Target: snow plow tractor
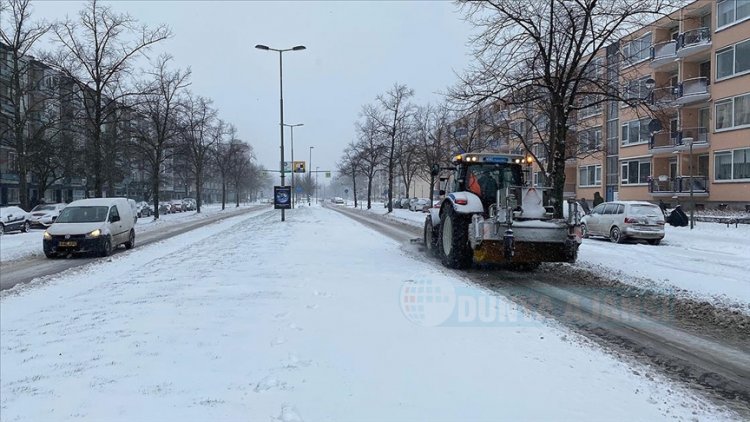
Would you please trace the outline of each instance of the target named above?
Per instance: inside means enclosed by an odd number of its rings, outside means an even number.
[[[575,262],[582,237],[577,202],[570,200],[567,204],[569,217],[565,219],[555,219],[545,194],[551,189],[525,185],[524,180],[525,157],[519,155],[476,153],[466,153],[454,157],[451,177],[439,179],[444,180],[446,185],[439,207],[431,207],[425,222],[423,240],[427,250],[441,259],[445,266],[458,269],[470,267],[473,263],[506,265],[512,268],[534,268],[543,262]],[[432,171],[437,177],[441,170],[437,165]]]

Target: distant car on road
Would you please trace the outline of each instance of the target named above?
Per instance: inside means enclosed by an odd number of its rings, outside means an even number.
[[[614,201],[600,204],[594,208],[590,214],[583,217],[581,226],[584,237],[595,236],[602,236],[609,239],[615,243],[623,243],[628,239],[642,239],[653,245],[658,245],[665,235],[664,227],[665,223],[664,215],[658,206],[644,201]]]
[[[191,198],[184,198],[182,201],[182,210],[185,211],[192,211],[196,210],[197,206],[195,199]]]
[[[345,202],[343,198],[339,197],[334,197],[333,199],[333,203],[336,204],[344,204]]]
[[[55,204],[40,204],[33,208],[30,213],[30,219],[29,219],[31,227],[38,227],[45,228],[51,225],[56,219],[61,211],[68,205],[64,203],[57,203]]]
[[[183,205],[181,200],[172,200],[170,203],[172,212],[181,212],[184,210],[182,206]]]
[[[19,207],[15,206],[9,206],[7,207],[0,208],[0,234],[13,231],[19,230],[26,233],[29,230],[31,225],[30,220],[30,214]]]
[[[426,198],[418,198],[418,199],[410,201],[409,208],[410,211],[423,211],[429,208],[431,204],[430,200]]]
[[[159,210],[160,214],[169,214],[173,212],[171,204],[168,202],[161,202],[159,205]]]
[[[144,201],[137,203],[137,215],[139,218],[143,217],[147,217],[153,215],[153,209],[151,205]]]

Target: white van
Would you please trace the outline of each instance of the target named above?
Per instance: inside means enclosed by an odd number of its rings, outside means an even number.
[[[60,213],[55,222],[44,232],[43,241],[44,253],[49,259],[61,255],[84,253],[95,253],[101,256],[107,256],[116,248],[123,243],[128,250],[135,246],[134,214],[128,199],[124,198],[95,198],[75,201],[67,205]]]

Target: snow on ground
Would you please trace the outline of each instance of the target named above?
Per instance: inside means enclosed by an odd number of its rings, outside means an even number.
[[[549,325],[504,299],[471,286],[403,246],[333,211],[318,207],[302,207],[288,212],[285,224],[273,210],[231,218],[161,242],[136,249],[47,281],[0,296],[0,362],[0,410],[4,421],[73,419],[100,420],[342,420],[587,420],[732,419],[730,415],[653,373],[648,367],[625,365],[569,332]],[[475,301],[486,316],[497,311],[497,319],[455,315],[466,301]]]
[[[616,278],[622,282],[663,292],[676,294],[710,302],[720,306],[734,308],[750,315],[750,235],[750,225],[741,224],[737,227],[719,223],[697,222],[695,228],[666,226],[665,238],[659,246],[653,246],[643,243],[614,244],[604,239],[584,239],[576,266],[588,268]],[[387,217],[419,227],[423,227],[426,214],[395,208]],[[380,203],[369,211],[384,216],[387,211]]]
[[[43,251],[42,244],[44,229],[33,229],[26,233],[16,232],[4,234],[0,238],[0,262],[5,262],[29,257],[34,255],[43,256]],[[193,211],[171,214],[161,215],[159,220],[155,220],[151,217],[144,217],[137,220],[136,227],[136,234],[140,234],[160,229],[165,227],[197,220],[211,216],[221,211],[221,204],[209,204],[202,206],[201,215]],[[231,204],[227,206],[226,211],[230,211],[236,208]]]

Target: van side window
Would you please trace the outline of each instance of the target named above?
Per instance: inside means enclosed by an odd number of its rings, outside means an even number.
[[[592,210],[592,213],[597,214],[603,214],[605,206],[606,206],[605,204],[601,204],[597,206]]]
[[[617,205],[617,210],[616,214],[624,214],[624,205],[620,204]]]
[[[114,216],[117,216],[119,219],[119,213],[116,206],[112,206],[110,209],[109,218],[110,222]]]
[[[617,204],[606,204],[603,214],[616,214]]]

